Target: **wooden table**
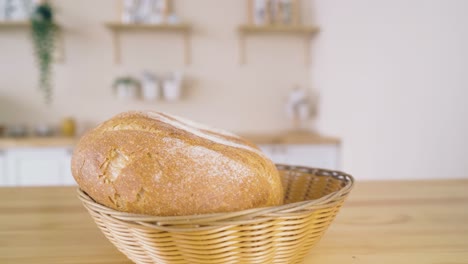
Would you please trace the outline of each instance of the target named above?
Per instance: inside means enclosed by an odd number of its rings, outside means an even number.
[[[350,197],[322,241],[312,250],[304,263],[336,264],[349,263],[399,263],[464,264],[468,263],[468,179],[463,180],[435,181],[363,182],[358,182]],[[49,187],[45,188],[0,188],[0,263],[69,264],[108,264],[131,263],[108,242],[94,224],[75,196],[75,189],[70,187]]]

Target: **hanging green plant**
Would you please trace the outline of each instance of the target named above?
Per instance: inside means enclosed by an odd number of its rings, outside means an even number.
[[[53,56],[55,45],[55,40],[58,29],[54,22],[53,9],[47,2],[42,2],[37,5],[34,10],[31,17],[31,27],[33,44],[39,70],[39,88],[43,92],[45,101],[48,105],[52,99],[52,68]]]

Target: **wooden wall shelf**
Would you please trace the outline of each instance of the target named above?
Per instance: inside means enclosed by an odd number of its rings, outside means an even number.
[[[306,65],[310,65],[310,54],[311,42],[312,36],[318,32],[319,28],[315,26],[295,25],[266,25],[262,26],[254,25],[241,25],[238,29],[239,32],[240,60],[241,65],[246,63],[246,45],[245,40],[247,35],[275,34],[286,34],[295,35],[299,36],[304,37],[305,43],[305,61]]]
[[[184,43],[184,60],[186,65],[190,64],[190,40],[191,26],[185,23],[173,24],[128,24],[117,22],[105,22],[106,27],[110,29],[113,33],[114,53],[114,57],[115,63],[120,63],[121,61],[120,33],[127,31],[141,31],[164,32],[171,32],[178,33],[183,35]]]
[[[319,31],[319,28],[314,26],[310,26],[288,25],[267,25],[263,26],[253,25],[242,25],[240,26],[239,27],[239,31],[244,34],[249,33],[286,33],[311,35]]]
[[[1,21],[0,24],[0,29],[13,29],[17,28],[19,29],[23,28],[25,29],[30,28],[31,24],[30,21]],[[57,27],[60,28],[60,26],[56,24]]]
[[[0,23],[0,29],[9,29],[22,28],[26,28],[30,27],[30,22],[28,21],[3,21],[1,22]]]

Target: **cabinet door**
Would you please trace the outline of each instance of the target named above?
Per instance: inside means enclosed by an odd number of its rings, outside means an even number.
[[[9,149],[7,155],[7,172],[10,184],[10,185],[23,186],[35,186],[58,185],[62,185],[64,177],[68,170],[65,163],[67,152],[66,148],[22,148],[20,149]]]
[[[67,149],[62,161],[64,171],[62,184],[65,185],[76,185],[76,182],[73,177],[71,171],[71,161],[72,153],[73,153],[72,149]]]
[[[6,154],[4,150],[0,149],[0,186],[7,186],[8,182],[7,180],[6,169]]]
[[[268,144],[264,145],[259,145],[259,147],[263,153],[275,163],[278,164],[284,164],[286,160],[286,156],[284,150],[284,146],[276,144]]]
[[[287,164],[329,169],[339,169],[339,146],[335,145],[286,145],[286,159],[285,163]]]

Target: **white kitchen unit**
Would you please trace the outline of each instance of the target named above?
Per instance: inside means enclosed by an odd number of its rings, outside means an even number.
[[[14,148],[3,150],[4,162],[4,167],[3,186],[46,186],[69,185],[74,183],[70,170],[71,148],[59,147],[49,148],[39,147],[37,148]]]
[[[0,186],[47,186],[72,185],[76,184],[72,176],[70,166],[73,147],[76,143],[76,139],[70,138],[26,138],[20,139],[0,138]],[[329,169],[340,169],[340,143],[339,139],[301,132],[302,133],[290,133],[279,135],[269,135],[243,136],[257,144],[265,154],[276,163]]]
[[[282,164],[303,166],[330,169],[340,169],[339,158],[340,149],[338,144],[263,144],[259,145],[260,149],[271,159],[276,163]]]
[[[0,150],[0,186],[5,186],[6,184],[6,157],[5,150],[4,152],[1,148]]]

